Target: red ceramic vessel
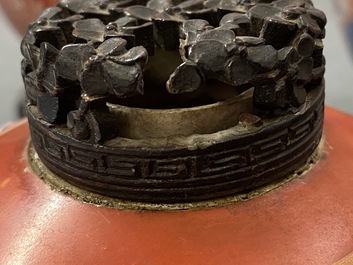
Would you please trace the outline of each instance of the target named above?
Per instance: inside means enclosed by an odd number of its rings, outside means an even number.
[[[3,9],[12,23],[19,32],[23,35],[25,32],[30,22],[36,18],[42,12],[44,8],[57,4],[58,0],[0,0],[0,4]]]
[[[344,258],[339,264],[351,264],[352,257],[347,255],[353,251],[353,139],[351,135],[353,128],[353,117],[329,108],[326,111],[324,135],[324,151],[322,157],[313,169],[304,175],[284,186],[255,199],[218,208],[193,211],[160,212],[144,211],[126,211],[87,204],[52,190],[39,177],[34,174],[29,165],[26,150],[29,139],[28,126],[26,120],[4,131],[0,137],[0,264],[60,264],[177,265],[204,265],[213,264],[228,265],[243,264],[252,265],[315,264],[320,265],[331,264]]]

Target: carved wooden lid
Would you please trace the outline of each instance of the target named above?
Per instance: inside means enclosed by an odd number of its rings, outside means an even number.
[[[39,156],[46,166],[60,177],[81,188],[110,197],[128,200],[158,203],[182,203],[214,199],[248,191],[287,177],[306,163],[320,142],[322,129],[325,61],[322,40],[325,34],[326,16],[315,8],[310,0],[190,0],[186,1],[166,0],[62,0],[54,7],[48,9],[30,25],[21,47],[23,55],[22,69],[28,100],[28,113],[33,143]]]

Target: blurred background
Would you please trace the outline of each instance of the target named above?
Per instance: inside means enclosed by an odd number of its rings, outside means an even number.
[[[353,114],[353,45],[349,41],[349,35],[353,40],[353,22],[350,22],[350,17],[353,21],[353,10],[348,6],[349,1],[353,5],[353,0],[314,0],[316,7],[322,10],[326,13],[328,19],[327,32],[327,36],[325,40],[325,54],[327,63],[326,82],[326,104],[346,112]],[[23,88],[22,79],[20,73],[20,64],[22,56],[20,50],[21,35],[9,21],[3,10],[0,7],[0,110],[0,126],[10,121],[14,121],[18,119],[18,106],[23,94]],[[21,13],[15,15],[18,21],[25,18],[26,14]],[[22,1],[14,0],[10,0],[13,6]],[[25,0],[21,2],[29,3],[34,0]],[[7,1],[3,0],[4,4]],[[46,0],[49,2],[53,0]]]

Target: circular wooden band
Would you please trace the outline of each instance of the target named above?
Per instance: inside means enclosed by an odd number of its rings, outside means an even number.
[[[28,115],[33,143],[36,150],[43,163],[52,171],[67,181],[81,188],[110,197],[134,201],[158,203],[181,203],[206,200],[229,196],[256,188],[284,178],[305,164],[318,145],[322,134],[324,103],[324,84],[309,92],[307,101],[303,109],[297,114],[287,115],[269,122],[259,129],[246,133],[235,133],[237,126],[216,134],[207,135],[210,144],[199,143],[200,148],[190,148],[190,138],[182,144],[169,147],[165,145],[150,147],[146,146],[136,147],[119,146],[119,140],[115,140],[115,146],[107,144],[100,145],[81,142],[70,137],[70,133],[66,127],[52,127],[39,119],[37,110],[35,106],[28,106]]]

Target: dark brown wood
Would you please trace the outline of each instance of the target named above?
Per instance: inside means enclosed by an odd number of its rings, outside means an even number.
[[[79,187],[108,196],[135,201],[178,203],[217,198],[250,190],[283,178],[305,164],[319,143],[322,131],[325,63],[322,40],[325,34],[326,19],[324,14],[315,8],[310,0],[252,0],[246,1],[214,0],[164,1],[157,0],[95,1],[62,0],[54,7],[48,9],[30,25],[21,47],[24,58],[22,68],[28,99],[28,113],[34,146],[43,162],[56,174]],[[253,91],[251,111],[239,114],[239,123],[210,134],[173,136],[166,135],[160,139],[126,139],[118,132],[125,124],[109,106],[114,103],[127,106],[171,109],[197,105],[201,107],[211,103],[227,104],[227,100],[238,97],[245,91]]]
[[[237,128],[230,130],[221,137],[217,135],[205,135],[203,142],[214,142],[209,146],[192,150],[189,145],[190,141],[189,137],[184,137],[184,147],[179,140],[179,146],[173,145],[166,146],[162,139],[159,146],[150,147],[145,143],[135,139],[133,145],[119,144],[119,140],[99,146],[74,140],[68,129],[60,128],[56,129],[38,121],[39,114],[35,106],[28,106],[28,115],[33,143],[41,159],[49,169],[74,185],[107,196],[134,201],[142,201],[158,203],[180,203],[219,198],[250,190],[284,178],[305,164],[319,144],[322,132],[323,118],[324,88],[321,86],[310,92],[308,106],[298,114],[285,115],[273,120],[263,120],[266,125],[254,130],[250,133],[237,133]],[[196,135],[193,141],[202,143]]]

